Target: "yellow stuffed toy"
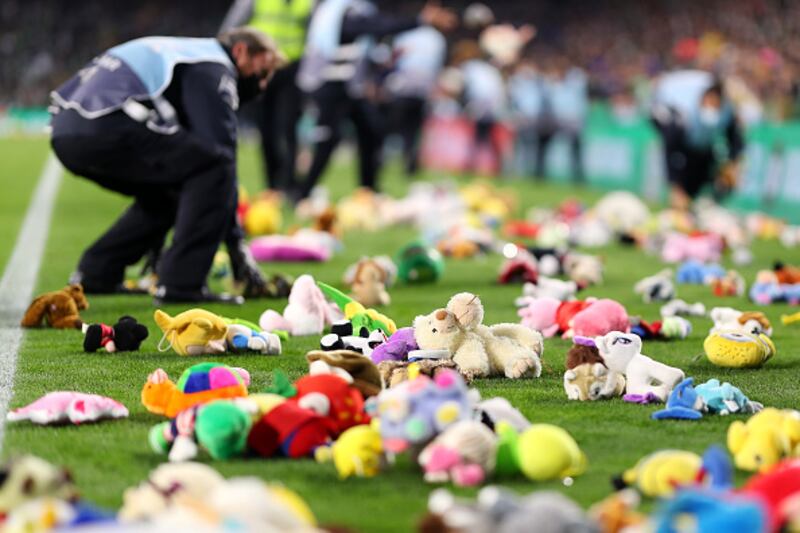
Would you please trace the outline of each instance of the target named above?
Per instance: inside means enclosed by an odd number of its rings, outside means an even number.
[[[331,447],[319,447],[315,452],[315,459],[319,462],[325,462],[332,459],[340,478],[344,479],[351,476],[364,477],[373,477],[379,473],[382,461],[382,444],[380,434],[375,423],[371,425],[358,425],[350,428],[343,433]]]
[[[725,330],[712,333],[704,340],[704,350],[710,362],[718,366],[733,368],[754,368],[759,367],[776,354],[776,349],[772,340],[766,335],[762,333],[756,335],[733,330]]]
[[[225,352],[225,338],[227,330],[227,323],[219,316],[206,310],[194,308],[172,317],[161,310],[156,310],[154,316],[155,321],[164,334],[159,345],[159,350],[163,351],[162,343],[166,340],[169,344],[178,354],[183,355],[217,354]]]
[[[800,412],[793,410],[780,410],[773,408],[767,408],[751,417],[747,422],[735,421],[728,427],[727,440],[728,447],[733,455],[735,466],[741,470],[765,472],[785,457],[800,456]]]
[[[615,482],[619,488],[633,486],[646,496],[651,497],[670,497],[679,486],[694,483],[702,467],[702,460],[700,456],[691,452],[679,450],[662,450],[650,454],[640,459],[633,468],[626,470]]]

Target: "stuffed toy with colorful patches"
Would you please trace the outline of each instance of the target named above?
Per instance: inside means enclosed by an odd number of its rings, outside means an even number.
[[[480,421],[464,420],[451,425],[426,446],[418,456],[418,462],[423,469],[425,481],[429,483],[442,483],[451,481],[457,486],[475,486],[480,484],[493,473],[496,455],[497,437],[495,433]]]
[[[103,347],[109,353],[128,351],[137,351],[142,343],[149,335],[148,329],[131,316],[123,316],[112,327],[105,324],[83,324],[84,341],[83,346],[84,351],[92,353]]]
[[[43,320],[49,327],[61,329],[80,329],[83,323],[78,311],[89,309],[89,304],[84,293],[82,285],[78,284],[71,284],[60,290],[42,294],[33,300],[26,311],[20,323],[21,326],[26,328],[39,327]]]
[[[181,411],[173,421],[163,422],[151,428],[148,441],[155,452],[168,455],[170,461],[177,462],[193,460],[201,449],[206,451],[212,459],[223,460],[242,455],[246,451],[248,435],[252,424],[251,412],[255,412],[255,404],[250,409],[235,400],[217,400]]]
[[[379,473],[384,462],[383,450],[380,433],[373,425],[358,425],[348,429],[329,447],[323,446],[316,449],[314,456],[317,462],[333,462],[340,479],[345,479],[352,476],[361,477],[374,477]]]
[[[625,471],[613,480],[616,489],[622,489],[626,487],[634,487],[647,497],[654,498],[658,497],[662,498],[671,497],[679,487],[696,483],[702,470],[703,462],[702,458],[693,452],[667,449],[654,452],[643,457],[631,468]]]
[[[705,353],[710,362],[718,366],[730,368],[758,368],[775,355],[776,349],[772,340],[766,335],[762,333],[756,335],[742,332],[738,330],[724,330],[715,332],[706,337],[703,344]]]
[[[142,405],[150,412],[173,418],[183,410],[218,399],[244,397],[248,395],[247,387],[250,381],[250,375],[246,370],[217,363],[206,362],[194,365],[185,370],[176,384],[170,380],[166,372],[160,368],[150,374],[141,392]]]
[[[675,298],[676,291],[672,279],[672,269],[665,269],[655,274],[644,278],[637,282],[634,287],[634,293],[641,295],[644,303],[659,302],[666,302]]]
[[[328,327],[338,320],[343,318],[341,311],[333,304],[328,303],[313,277],[306,274],[297,278],[293,286],[288,299],[288,303],[282,315],[271,309],[263,312],[259,320],[259,325],[262,330],[272,332],[279,330],[287,331],[293,336],[320,335]]]
[[[390,388],[384,390],[378,395],[376,403],[376,413],[380,418],[380,430],[384,448],[390,453],[400,453],[411,447],[423,446],[447,428],[458,421],[471,419],[479,397],[477,391],[470,390],[457,372],[448,369],[438,374],[432,379],[423,375],[412,375],[410,379]]]
[[[728,448],[733,456],[736,467],[741,470],[753,472],[766,472],[784,458],[800,456],[800,412],[789,409],[781,410],[773,408],[767,408],[750,417],[746,422],[736,420],[728,427],[727,440]]]
[[[656,361],[641,353],[642,341],[637,335],[617,332],[612,332],[594,339],[599,352],[606,365],[611,371],[624,375],[626,379],[626,393],[630,395],[645,396],[652,394],[663,403],[672,389],[685,378],[683,371]]]
[[[586,470],[587,458],[574,439],[565,429],[549,424],[534,424],[520,433],[508,424],[502,423],[495,428],[498,438],[496,465],[496,475],[512,475],[520,471],[529,479],[536,481],[561,480],[578,476]]]
[[[224,319],[218,315],[202,309],[196,308],[181,313],[173,317],[160,310],[156,310],[154,314],[154,320],[164,334],[159,344],[159,350],[163,351],[171,348],[180,355],[225,354],[225,338],[227,330],[227,325]],[[166,340],[168,347],[161,347]]]
[[[541,372],[540,358],[543,351],[543,339],[541,334],[520,324],[501,324],[486,326],[482,324],[484,313],[483,305],[476,295],[464,292],[452,297],[445,308],[435,310],[426,316],[418,316],[414,321],[414,335],[420,350],[447,350],[462,372],[473,377],[485,377],[503,375],[509,378],[538,377]]]
[[[764,313],[757,311],[750,311],[744,312],[728,307],[713,307],[710,312],[710,317],[714,324],[709,333],[714,333],[722,331],[739,331],[743,333],[757,335],[762,333],[771,336],[773,330],[770,322]]]
[[[50,392],[27,406],[8,411],[7,418],[8,422],[27,421],[40,425],[76,424],[89,423],[109,419],[127,418],[129,412],[124,405],[110,398],[93,394],[67,391]]]
[[[280,337],[276,334],[251,328],[247,326],[239,324],[229,324],[227,330],[225,338],[227,350],[234,353],[249,352],[256,352],[265,355],[279,355],[282,349]]]

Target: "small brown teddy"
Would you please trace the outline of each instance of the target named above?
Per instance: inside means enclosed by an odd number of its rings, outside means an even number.
[[[351,284],[351,297],[366,307],[372,307],[385,306],[391,304],[391,299],[386,289],[391,286],[396,276],[396,267],[388,257],[382,256],[373,258],[365,257],[347,269],[344,277],[345,283]]]
[[[377,367],[380,373],[384,388],[391,388],[409,379],[408,366],[413,363],[406,361],[399,361],[387,360],[379,363]],[[423,359],[415,362],[421,374],[433,378],[440,372],[446,369],[451,369],[459,372],[458,365],[451,359]],[[461,373],[462,376],[468,385],[472,380],[471,375]]]
[[[310,366],[310,373],[331,373],[339,376],[352,383],[362,394],[365,398],[377,395],[381,389],[381,376],[378,369],[372,360],[357,352],[346,350],[334,350],[330,351],[314,350],[306,353],[306,359]]]
[[[84,294],[82,284],[71,284],[60,290],[46,293],[34,299],[27,310],[21,322],[21,327],[39,327],[43,318],[51,328],[68,329],[72,328],[81,329],[83,322],[79,314],[79,310],[89,309],[89,304]]]
[[[585,364],[592,364],[599,363],[606,366],[596,346],[591,346],[580,344],[574,344],[567,353],[565,364],[567,370],[571,370],[580,365]]]

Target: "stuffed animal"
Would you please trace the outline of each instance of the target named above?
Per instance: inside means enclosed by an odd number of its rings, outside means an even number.
[[[129,413],[125,406],[113,399],[97,395],[77,392],[60,391],[49,393],[26,406],[12,410],[7,413],[7,421],[14,422],[26,420],[39,425],[55,425],[71,423],[76,425],[110,419],[126,418]]]
[[[752,475],[738,493],[745,497],[755,499],[767,513],[769,531],[776,532],[797,530],[797,526],[800,525],[800,511],[796,506],[797,499],[800,494],[800,459],[787,459],[767,471]]]
[[[665,532],[679,531],[688,523],[692,523],[692,531],[697,533],[740,532],[768,531],[766,512],[759,501],[734,494],[729,494],[693,489],[685,489],[676,493],[673,498],[665,501],[654,516],[654,531]]]
[[[370,333],[378,329],[389,335],[393,334],[397,329],[395,322],[388,317],[372,309],[368,309],[358,302],[331,286],[321,282],[317,282],[318,287],[320,288],[325,297],[333,301],[338,308],[344,313],[344,317],[352,323],[353,331],[360,331],[363,327]]]
[[[233,400],[215,400],[180,412],[173,421],[160,423],[150,429],[149,442],[154,451],[158,453],[168,453],[170,462],[193,460],[197,455],[199,447],[206,450],[212,459],[223,460],[242,455],[245,451],[249,433],[252,423],[250,414]]]
[[[61,329],[81,328],[83,322],[79,314],[79,310],[85,310],[89,308],[89,304],[84,294],[82,284],[71,284],[60,290],[43,294],[33,300],[26,311],[21,321],[20,326],[29,328],[40,326],[43,319],[49,327]]]
[[[387,338],[381,329],[375,329],[371,332],[367,327],[363,326],[355,330],[352,322],[347,320],[343,320],[335,322],[331,327],[331,333],[324,335],[320,340],[320,348],[327,351],[336,350],[347,350],[357,352],[367,358],[372,356],[373,349],[386,342]]]
[[[426,316],[418,316],[414,322],[414,334],[420,349],[448,350],[463,373],[476,377],[500,375],[515,379],[531,375],[537,378],[541,372],[540,358],[543,351],[543,339],[540,333],[519,324],[499,324],[488,327],[482,324],[484,310],[479,297],[470,293],[461,293],[451,297],[446,309],[438,309]]]
[[[538,268],[536,259],[530,254],[525,251],[515,247],[513,251],[515,255],[504,262],[499,273],[497,281],[501,284],[536,283],[538,280]]]
[[[239,324],[229,324],[227,330],[225,338],[227,350],[235,353],[242,352],[257,352],[264,355],[279,355],[282,349],[280,337],[276,334],[263,331],[255,330],[247,326]]]
[[[394,281],[397,275],[397,268],[388,256],[371,258],[363,258],[354,265],[349,268],[345,275],[345,283],[351,285],[351,297],[366,307],[386,306],[391,303],[391,298],[386,290]]]
[[[559,279],[540,276],[536,284],[526,283],[523,286],[523,295],[515,300],[516,307],[524,307],[528,302],[528,298],[536,298],[549,297],[557,299],[561,301],[566,301],[574,299],[578,289],[577,283],[573,281],[564,281]]]
[[[639,527],[644,524],[647,518],[644,514],[636,511],[640,503],[641,498],[635,489],[624,489],[611,494],[599,502],[592,505],[588,510],[589,517],[600,527],[600,531],[604,533],[621,533],[626,530],[634,531]]]
[[[800,283],[796,284],[779,284],[775,282],[764,282],[757,279],[756,283],[752,284],[749,292],[749,296],[752,301],[760,305],[767,305],[779,302],[785,302],[793,306],[800,304]]]
[[[656,274],[645,278],[636,283],[634,287],[634,292],[641,295],[644,302],[647,303],[664,301],[665,302],[671,300],[675,297],[675,289],[672,280],[672,269],[664,269]]]
[[[673,299],[664,304],[660,309],[660,313],[662,317],[681,316],[705,316],[706,312],[706,308],[702,302],[697,302],[692,305],[681,299]]]
[[[662,321],[647,322],[638,317],[630,317],[631,328],[630,332],[636,334],[644,340],[660,340],[685,339],[692,331],[692,326],[690,322],[681,316],[665,316]]]
[[[540,297],[538,298],[530,298],[525,306],[518,309],[518,314],[521,318],[521,324],[534,330],[540,331],[545,338],[549,338],[555,336],[559,330],[559,326],[556,317],[559,309],[562,303],[560,300],[550,297]]]
[[[278,453],[291,458],[307,457],[313,455],[316,449],[322,446],[326,446],[330,443],[334,429],[329,419],[311,408],[302,406],[296,401],[276,400],[266,409],[259,419],[254,422],[249,434],[247,443],[249,448],[262,457],[271,457]]]
[[[94,352],[102,347],[109,353],[128,351],[137,351],[142,343],[149,335],[148,329],[130,316],[123,316],[112,327],[105,324],[83,324],[84,341],[83,348],[86,352]]]
[[[594,285],[602,284],[603,280],[603,262],[599,257],[586,254],[570,253],[564,257],[563,264],[564,271],[570,279],[576,283],[579,288],[585,288]]]
[[[160,368],[150,374],[141,392],[142,405],[150,412],[173,418],[180,412],[191,407],[219,399],[243,397],[248,395],[247,387],[250,381],[249,373],[241,368],[234,368],[223,364],[206,362],[194,365],[183,372],[177,384],[171,381],[165,371]]]
[[[781,321],[783,325],[789,325],[794,324],[800,321],[800,312],[797,312],[790,315],[781,315]]]
[[[439,483],[451,481],[457,486],[473,486],[481,484],[494,471],[497,441],[495,433],[479,421],[465,420],[453,424],[441,433],[423,449],[418,458],[419,463],[425,473],[425,481],[431,483]]]
[[[356,425],[369,423],[370,417],[366,414],[363,396],[359,390],[342,377],[332,374],[317,374],[303,376],[294,383],[297,393],[291,400],[297,403],[301,407],[310,409],[326,419],[331,429],[332,436],[336,437],[345,430]]]
[[[587,337],[592,337],[606,334],[614,331],[627,332],[630,328],[629,318],[625,309],[619,302],[609,299],[588,299],[590,305],[575,314],[570,323],[570,328],[561,336],[566,338],[577,335]]]
[[[585,362],[565,371],[563,381],[568,400],[591,401],[621,396],[625,389],[625,378],[620,374],[609,371],[603,363],[590,364]]]
[[[800,284],[800,267],[790,265],[786,265],[781,262],[776,262],[773,268],[777,282],[784,285],[789,285]]]
[[[605,224],[614,231],[618,233],[626,233],[645,225],[650,217],[650,211],[642,200],[634,194],[627,191],[614,191],[605,195],[593,208],[594,214]]]
[[[693,259],[702,263],[715,262],[719,261],[724,245],[722,238],[719,235],[711,233],[690,235],[674,232],[667,235],[661,253],[663,261],[670,263],[676,263],[687,260]]]
[[[665,401],[671,389],[685,378],[683,371],[656,361],[646,356],[641,353],[642,341],[637,335],[616,332],[612,332],[603,336],[595,337],[595,343],[607,367],[612,371],[624,375],[626,379],[626,394],[645,396],[649,394],[655,395],[661,402]]]
[[[742,333],[757,335],[762,333],[768,336],[772,336],[772,328],[770,322],[764,313],[760,312],[744,312],[728,307],[713,307],[710,312],[710,317],[714,324],[708,333],[714,333],[724,331],[738,331]]]
[[[121,522],[135,522],[149,519],[159,514],[179,500],[184,497],[194,501],[202,501],[211,490],[225,482],[224,478],[214,469],[204,464],[193,462],[162,463],[149,474],[148,478],[137,486],[126,489],[123,494],[123,504],[117,515]]]
[[[727,439],[728,448],[733,456],[736,467],[742,470],[753,472],[757,471],[766,472],[784,458],[800,455],[800,412],[793,410],[780,410],[773,408],[766,408],[749,418],[746,423],[738,420],[733,422],[728,428]]]
[[[413,327],[404,327],[399,329],[388,338],[385,342],[374,347],[370,356],[373,362],[378,364],[384,361],[403,361],[407,359],[409,352],[420,349],[419,348],[414,337],[414,331]]]
[[[546,481],[578,476],[584,472],[587,466],[587,459],[571,435],[560,427],[548,424],[534,424],[520,434],[508,424],[499,424],[495,429],[499,438],[496,461],[496,471],[498,475],[506,475],[521,472],[528,478],[534,481]]]
[[[707,336],[703,344],[705,353],[710,362],[718,366],[733,368],[756,368],[761,366],[777,352],[772,340],[766,334],[756,334],[742,333],[740,329],[735,330],[724,330],[715,332]]]
[[[368,358],[357,352],[346,350],[340,350],[326,351],[317,350],[306,353],[306,359],[309,364],[309,374],[313,375],[326,373],[338,375],[359,390],[365,398],[377,395],[382,388],[381,375],[376,365]]]
[[[280,195],[270,191],[266,191],[257,199],[248,205],[242,214],[242,225],[249,236],[258,236],[279,233],[282,223],[281,204],[281,199]]]
[[[573,337],[573,344],[566,354],[565,364],[565,368],[569,370],[584,364],[593,365],[597,363],[606,366],[598,351],[593,339],[579,336]]]
[[[707,409],[703,399],[696,391],[693,386],[693,378],[690,377],[684,380],[673,388],[667,400],[665,409],[660,410],[651,414],[651,418],[656,420],[669,419],[679,419],[694,420],[702,418],[703,412]]]
[[[718,379],[712,378],[706,382],[694,387],[695,391],[703,401],[707,410],[712,413],[723,415],[727,415],[731,413],[753,414],[759,412],[764,408],[762,404],[757,402],[752,401],[738,388],[727,382],[720,383]]]
[[[459,373],[464,381],[469,384],[473,381],[471,377],[460,372],[458,365],[450,358],[443,359],[424,359],[413,361],[401,361],[385,360],[379,363],[377,366],[381,376],[381,381],[384,388],[391,388],[411,379],[416,375],[423,375],[435,380],[440,373],[447,371],[453,371]]]
[[[373,477],[378,474],[381,468],[383,456],[383,449],[379,431],[370,425],[358,425],[348,429],[329,447],[319,447],[315,452],[315,459],[319,462],[324,462],[332,460],[337,471],[340,479],[345,479],[351,476],[364,477]]]
[[[0,469],[0,516],[4,516],[25,503],[38,498],[50,497],[65,500],[77,500],[78,494],[77,490],[70,474],[67,470],[57,467],[42,459],[32,455],[22,455],[9,460]]]
[[[407,284],[412,283],[429,283],[438,281],[441,277],[444,271],[444,261],[441,254],[438,250],[426,246],[420,242],[413,242],[402,249],[398,254],[395,261],[398,267],[398,279],[402,282]]]
[[[326,327],[343,318],[341,311],[334,305],[327,302],[324,295],[312,276],[306,274],[298,277],[293,286],[289,296],[288,303],[282,315],[272,310],[264,311],[259,320],[259,326],[265,331],[284,330],[295,336],[320,335]]]
[[[660,450],[643,457],[632,467],[613,480],[615,486],[618,490],[627,487],[635,487],[644,495],[651,498],[660,497],[664,498],[672,496],[681,485],[690,485],[696,482],[702,467],[702,457],[692,452],[677,450]]]
[[[225,337],[227,330],[227,325],[222,317],[206,310],[194,308],[172,317],[161,310],[156,310],[154,314],[155,321],[164,334],[159,344],[159,351],[164,341],[180,355],[220,354],[225,352]]]
[[[328,233],[307,229],[303,229],[290,236],[284,235],[273,235],[257,237],[250,241],[249,246],[250,252],[256,261],[269,263],[282,262],[299,263],[312,262],[327,262],[332,256],[338,244],[336,238]]]
[[[458,373],[450,370],[439,373],[432,379],[423,375],[418,375],[391,388],[383,390],[377,397],[376,408],[377,414],[380,418],[380,432],[384,448],[391,453],[401,453],[410,447],[424,445],[455,422],[470,419],[479,398],[477,391],[470,391]]]
[[[705,264],[696,260],[686,260],[678,268],[676,274],[676,282],[680,284],[688,284],[709,285],[713,280],[722,278],[725,274],[725,270],[717,263]]]
[[[720,297],[741,296],[745,293],[746,285],[744,278],[737,272],[733,270],[728,270],[724,276],[712,280],[710,286],[713,294]]]

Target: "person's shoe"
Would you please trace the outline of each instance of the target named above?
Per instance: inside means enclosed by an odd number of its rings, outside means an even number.
[[[155,290],[154,301],[154,305],[159,306],[168,303],[217,303],[237,305],[242,305],[245,301],[243,297],[226,293],[217,294],[212,292],[206,287],[196,290],[190,290],[170,288],[165,286],[160,286]]]
[[[85,294],[96,295],[143,295],[148,294],[148,291],[135,286],[128,286],[122,283],[106,282],[84,278],[84,274],[78,271],[73,273],[69,279],[69,284],[81,284]]]

